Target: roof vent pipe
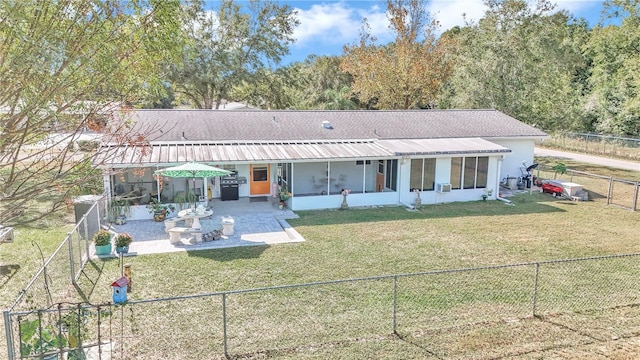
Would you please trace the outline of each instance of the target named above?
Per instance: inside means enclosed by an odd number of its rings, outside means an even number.
[[[326,129],[331,129],[329,130],[333,129],[333,127],[330,123],[330,122],[326,120],[322,122],[322,127]]]

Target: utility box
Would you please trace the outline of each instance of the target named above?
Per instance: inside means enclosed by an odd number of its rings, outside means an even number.
[[[98,195],[84,195],[78,197],[74,199],[74,209],[75,219],[76,223],[79,223],[83,216],[88,213],[89,209],[97,202],[102,198]],[[87,227],[89,239],[84,240],[90,240],[95,233],[100,229],[100,219],[96,216],[87,217],[87,222],[80,224],[79,234],[84,237],[85,233],[84,229],[85,225]],[[102,216],[103,214],[99,214]]]
[[[223,235],[228,236],[233,235],[234,233],[234,219],[231,217],[224,217],[221,222],[222,226],[222,231]]]

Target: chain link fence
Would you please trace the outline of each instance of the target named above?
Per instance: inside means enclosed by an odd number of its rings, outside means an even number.
[[[617,157],[635,160],[640,160],[640,139],[584,133],[562,132],[553,132],[549,138],[544,139],[543,143],[545,147],[564,149],[566,150],[613,157]]]
[[[68,360],[85,353],[93,359],[155,359],[178,358],[201,359],[285,356],[314,356],[335,358],[376,356],[381,357],[488,358],[513,356],[638,335],[640,328],[640,285],[637,281],[640,270],[639,254],[622,255],[393,275],[291,285],[128,302],[122,305],[61,304],[42,310],[4,312],[5,324],[12,334],[9,359],[23,359],[49,354],[66,354]]]
[[[76,290],[69,288],[83,282],[83,271],[90,258],[91,240],[93,236],[100,228],[106,213],[106,197],[101,195],[86,211],[80,218],[78,222],[52,254],[47,259],[43,259],[43,264],[38,270],[8,310],[45,309],[56,303],[71,301],[77,301]]]
[[[536,168],[536,177],[542,179],[556,179],[560,181],[567,181],[583,185],[583,189],[588,192],[589,200],[600,202],[610,205],[614,205],[634,211],[640,210],[640,183],[637,181],[633,181],[605,176],[595,174],[571,169],[567,169],[565,174],[558,174],[552,169],[541,167]]]

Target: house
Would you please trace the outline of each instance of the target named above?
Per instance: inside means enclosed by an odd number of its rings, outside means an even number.
[[[477,201],[490,190],[495,200],[500,182],[508,177],[522,176],[523,163],[533,163],[535,141],[548,136],[543,132],[495,110],[323,111],[226,111],[204,110],[134,110],[126,114],[138,129],[153,129],[148,147],[144,150],[132,145],[103,144],[104,155],[94,163],[103,170],[105,182],[113,194],[135,192],[141,205],[152,197],[173,202],[177,195],[194,191],[203,202],[214,198],[231,201],[239,197],[274,196],[282,189],[291,194],[286,204],[293,210],[340,208],[343,190],[349,190],[348,201],[350,206],[395,205],[413,205],[419,193],[422,204],[462,201]],[[184,163],[190,161],[201,162],[237,172],[237,178],[185,179],[160,179],[153,176],[155,170]],[[235,185],[231,199],[228,195],[229,182]]]

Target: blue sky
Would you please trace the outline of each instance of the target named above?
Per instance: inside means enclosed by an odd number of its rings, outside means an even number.
[[[299,0],[297,1],[278,1],[290,5],[298,11],[298,17],[301,23],[295,31],[294,35],[297,40],[290,48],[291,54],[283,59],[284,64],[304,60],[309,54],[324,55],[340,55],[344,44],[352,44],[358,40],[362,19],[367,17],[373,34],[382,43],[386,43],[392,39],[385,14],[386,2],[382,0],[345,0],[341,1],[319,0]],[[467,19],[476,20],[482,18],[485,8],[482,0],[431,0],[428,4],[428,9],[432,16],[440,21],[443,31],[457,25],[464,25],[463,12]],[[568,10],[574,17],[585,18],[590,25],[594,26],[600,18],[603,1],[562,0],[556,1],[557,9]]]

